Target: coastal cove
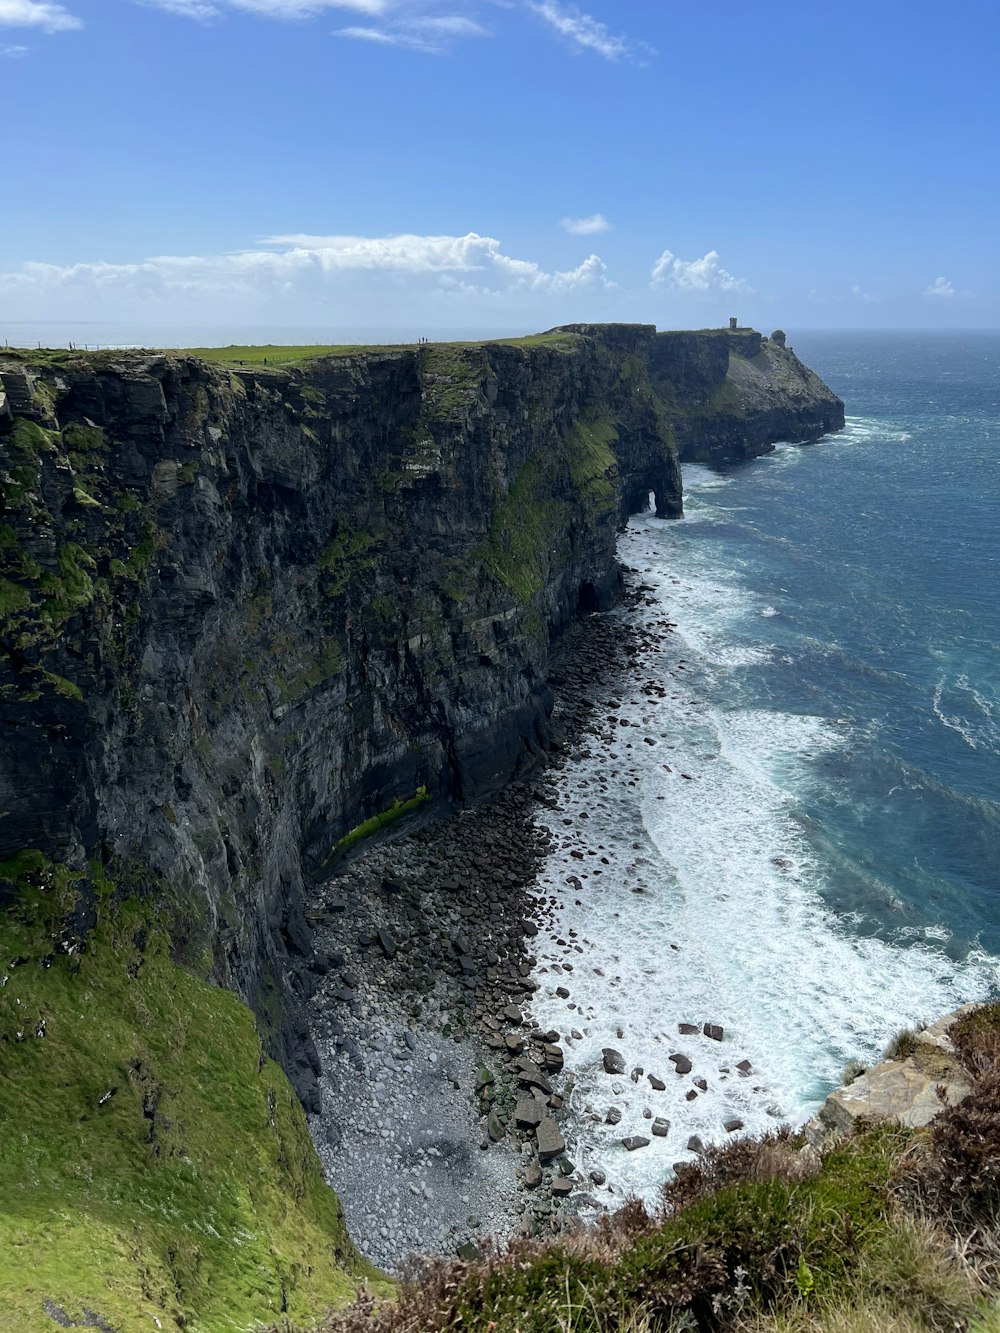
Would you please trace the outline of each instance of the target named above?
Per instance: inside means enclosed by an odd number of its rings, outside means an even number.
[[[526,1010],[537,1031],[558,1032],[566,1060],[555,1091],[570,1090],[560,1123],[575,1170],[568,1208],[613,1207],[633,1191],[652,1201],[676,1161],[692,1161],[694,1144],[724,1141],[727,1122],[753,1133],[808,1120],[852,1060],[872,1063],[899,1030],[997,992],[995,732],[990,733],[995,612],[990,596],[994,533],[977,479],[989,465],[998,406],[990,396],[996,339],[953,340],[950,363],[934,340],[827,337],[838,389],[853,383],[868,414],[810,446],[790,446],[737,466],[685,465],[685,520],[665,526],[650,513],[633,517],[618,546],[632,596],[603,619],[628,654],[575,672],[567,692],[558,668],[556,722],[569,709],[571,741],[536,786],[527,815],[508,816],[489,860],[502,873],[511,850],[542,834],[547,853],[524,886],[540,934],[524,940],[535,965]],[[470,1217],[457,1218],[463,1241],[522,1222],[486,1174]],[[424,858],[404,840],[377,854],[371,893],[393,867],[408,883],[425,883]],[[967,715],[937,713],[948,645],[962,661]],[[932,409],[912,397],[913,358],[922,354],[942,367],[941,399]],[[468,824],[437,871],[447,898],[461,897],[445,866],[476,848],[479,838]],[[899,515],[898,550],[887,550],[878,517],[891,495]],[[549,1219],[545,1190],[527,1194],[529,1223]],[[433,967],[456,973],[459,958],[448,940]],[[963,587],[958,609],[929,595],[932,588]],[[933,483],[940,483],[941,527],[925,502]],[[621,1054],[624,1074],[607,1073],[606,1050]],[[458,1138],[466,1153],[474,1150],[483,1128]],[[965,832],[958,848],[952,828],[964,808]],[[469,1018],[455,1030],[493,1035]],[[678,1074],[670,1055],[683,1054],[692,1067]],[[460,1105],[475,1105],[466,1079]],[[624,1138],[648,1141],[630,1153]]]
[[[806,1120],[852,1060],[871,1061],[899,1029],[997,992],[1000,913],[996,867],[1000,845],[1000,693],[996,493],[981,483],[995,465],[999,341],[995,335],[939,337],[818,335],[810,354],[853,407],[844,433],[734,467],[685,469],[685,520],[668,526],[633,518],[619,548],[647,592],[644,601],[622,613],[645,627],[667,616],[675,628],[637,662],[630,691],[611,690],[595,713],[603,722],[586,751],[554,779],[559,809],[543,822],[558,842],[539,884],[561,902],[548,948],[540,950],[538,1022],[581,1033],[567,1048],[582,1160],[605,1171],[616,1188],[652,1196],[673,1162],[688,1157],[688,1140],[718,1141],[730,1121],[754,1131]],[[634,1155],[620,1150],[623,1136],[649,1133],[646,1111],[671,1121],[670,1133]],[[627,1069],[644,1068],[639,1084],[604,1073],[601,1051],[619,1049]],[[556,974],[572,932],[586,943],[571,979]],[[668,1057],[678,1051],[694,1062],[689,1076],[677,1078]],[[705,1021],[725,1029],[722,1046],[700,1034]],[[604,1123],[611,1105],[622,1113],[619,1124]],[[648,1073],[667,1084],[662,1093],[650,1088]]]
[[[914,783],[912,810],[879,771],[866,717],[892,722],[891,700],[862,692],[871,672],[844,630],[879,604],[847,578],[873,561],[859,534],[877,529],[879,477],[896,492],[885,449],[919,441],[928,470],[913,466],[915,506],[924,505],[942,461],[911,421],[877,403],[843,432],[839,400],[785,348],[748,330],[658,335],[646,327],[581,325],[518,342],[333,352],[275,371],[151,353],[34,357],[3,366],[9,477],[4,573],[10,669],[3,700],[11,737],[3,901],[18,930],[12,1004],[29,993],[49,1053],[79,966],[110,995],[120,984],[95,950],[104,929],[141,975],[147,938],[162,962],[238,992],[269,1079],[291,1077],[354,1240],[371,1260],[393,1269],[417,1246],[443,1251],[515,1230],[551,1232],[575,1214],[653,1187],[692,1144],[809,1115],[851,1055],[872,1055],[896,1028],[990,993],[996,980],[989,769],[949,774],[948,791],[968,796],[961,881],[942,887],[926,848],[914,866],[892,858],[928,815],[928,783]],[[126,1038],[115,1131],[184,1155],[155,1025]],[[273,1275],[241,1296],[260,1314],[307,1310],[365,1270],[337,1223],[334,1264],[303,1271],[286,1236],[265,1261]],[[978,760],[989,753],[993,681],[963,662],[931,681],[932,716]],[[291,1117],[279,1158],[307,1165],[311,1229],[328,1216],[300,1118]],[[857,346],[844,342],[827,373],[843,394],[858,386]],[[148,1309],[184,1313],[184,1283],[164,1268]],[[989,617],[973,604],[961,639],[992,661]],[[951,818],[952,796],[928,823],[930,850]],[[985,401],[975,448],[985,448],[997,410]],[[877,522],[851,527],[859,487]],[[941,444],[953,461],[966,442],[965,422]],[[13,1068],[32,1043],[6,1041],[2,1058]],[[53,1298],[80,1302],[87,1271]],[[284,1105],[280,1080],[252,1115]],[[872,626],[872,640],[890,652],[892,626]],[[620,1054],[624,1076],[604,1072],[609,1048]],[[925,552],[910,549],[905,564],[927,571]],[[827,578],[808,595],[803,568]],[[941,776],[932,748],[920,772]]]

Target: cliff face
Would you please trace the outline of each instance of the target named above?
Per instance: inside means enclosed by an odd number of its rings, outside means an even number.
[[[792,350],[749,329],[659,333],[653,342],[650,358],[651,381],[668,406],[682,460],[717,464],[758,456],[770,450],[776,441],[808,442],[844,427],[844,405],[814,373],[800,362]]]
[[[0,713],[5,741],[0,762],[0,862],[33,848],[73,870],[76,891],[66,936],[84,936],[95,918],[95,871],[169,898],[176,955],[247,1000],[307,1105],[316,1102],[310,1047],[284,987],[301,995],[310,985],[302,887],[361,822],[430,800],[467,799],[498,785],[546,746],[548,646],[576,614],[609,606],[620,589],[613,548],[620,525],[654,493],[662,517],[681,513],[678,455],[716,459],[760,453],[775,438],[810,439],[842,422],[842,406],[793,356],[748,334],[658,334],[644,326],[576,326],[516,344],[444,345],[330,356],[287,370],[214,366],[179,354],[31,354],[1,366],[0,461],[4,486],[0,533]],[[0,881],[0,907],[19,893],[11,870]]]

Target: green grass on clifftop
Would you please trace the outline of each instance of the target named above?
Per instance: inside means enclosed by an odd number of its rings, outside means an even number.
[[[357,1281],[373,1272],[355,1255],[335,1196],[325,1185],[300,1107],[282,1070],[264,1056],[252,1014],[233,994],[210,985],[170,958],[168,937],[150,906],[118,899],[109,885],[98,885],[98,923],[82,947],[69,955],[54,948],[80,883],[35,852],[0,867],[0,877],[17,881],[17,897],[0,919],[0,1111],[0,1324],[6,1333],[36,1333],[61,1318],[91,1322],[96,1314],[118,1333],[161,1329],[224,1333],[288,1315],[306,1322],[350,1297]]]
[[[382,344],[278,345],[210,347],[176,349],[186,355],[192,355],[206,361],[233,366],[264,366],[285,367],[323,357],[343,357],[372,353],[473,348],[493,345],[529,348],[542,346],[565,351],[577,345],[580,340],[579,336],[571,333],[547,333],[515,338],[465,342],[433,342],[429,344]]]

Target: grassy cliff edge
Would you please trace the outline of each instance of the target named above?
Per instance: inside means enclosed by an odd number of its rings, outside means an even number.
[[[173,960],[166,905],[126,896],[99,876],[77,876],[31,851],[0,867],[9,902],[0,920],[0,1301],[8,1333],[31,1333],[64,1319],[127,1333],[138,1329],[237,1330],[282,1314],[305,1320],[349,1299],[356,1285],[375,1274],[353,1250],[336,1197],[324,1182],[301,1107],[280,1067],[265,1057],[253,1016],[234,994],[204,982],[191,968]],[[93,923],[84,941],[74,923],[85,884],[93,884]]]

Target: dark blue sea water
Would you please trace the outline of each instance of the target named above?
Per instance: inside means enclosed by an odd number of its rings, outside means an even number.
[[[569,1035],[579,1154],[601,1162],[615,1189],[650,1188],[696,1133],[717,1140],[725,1119],[738,1115],[751,1129],[808,1116],[853,1055],[872,1060],[894,1031],[996,991],[1000,974],[1000,333],[962,334],[816,333],[798,338],[796,350],[845,399],[848,429],[811,446],[781,446],[767,457],[727,470],[686,469],[686,519],[669,525],[641,515],[622,540],[622,555],[652,591],[634,617],[656,633],[629,694],[589,746],[557,779],[561,805],[550,826],[559,840],[542,883],[563,904],[541,962],[538,1016]],[[603,1074],[599,1051],[608,1044],[669,1083],[666,1093]],[[649,1132],[644,1110],[672,1120],[668,1137],[631,1156],[619,1147],[621,1134]],[[727,1041],[678,1037],[678,1022],[723,1023]],[[696,1063],[691,1077],[676,1079],[666,1057],[681,1049]],[[613,1102],[625,1116],[617,1130],[595,1122]],[[710,1086],[691,1102],[685,1097],[699,1073]],[[553,942],[576,930],[572,955]],[[747,1079],[735,1071],[741,1058],[753,1064]],[[553,993],[569,977],[570,1001]]]

